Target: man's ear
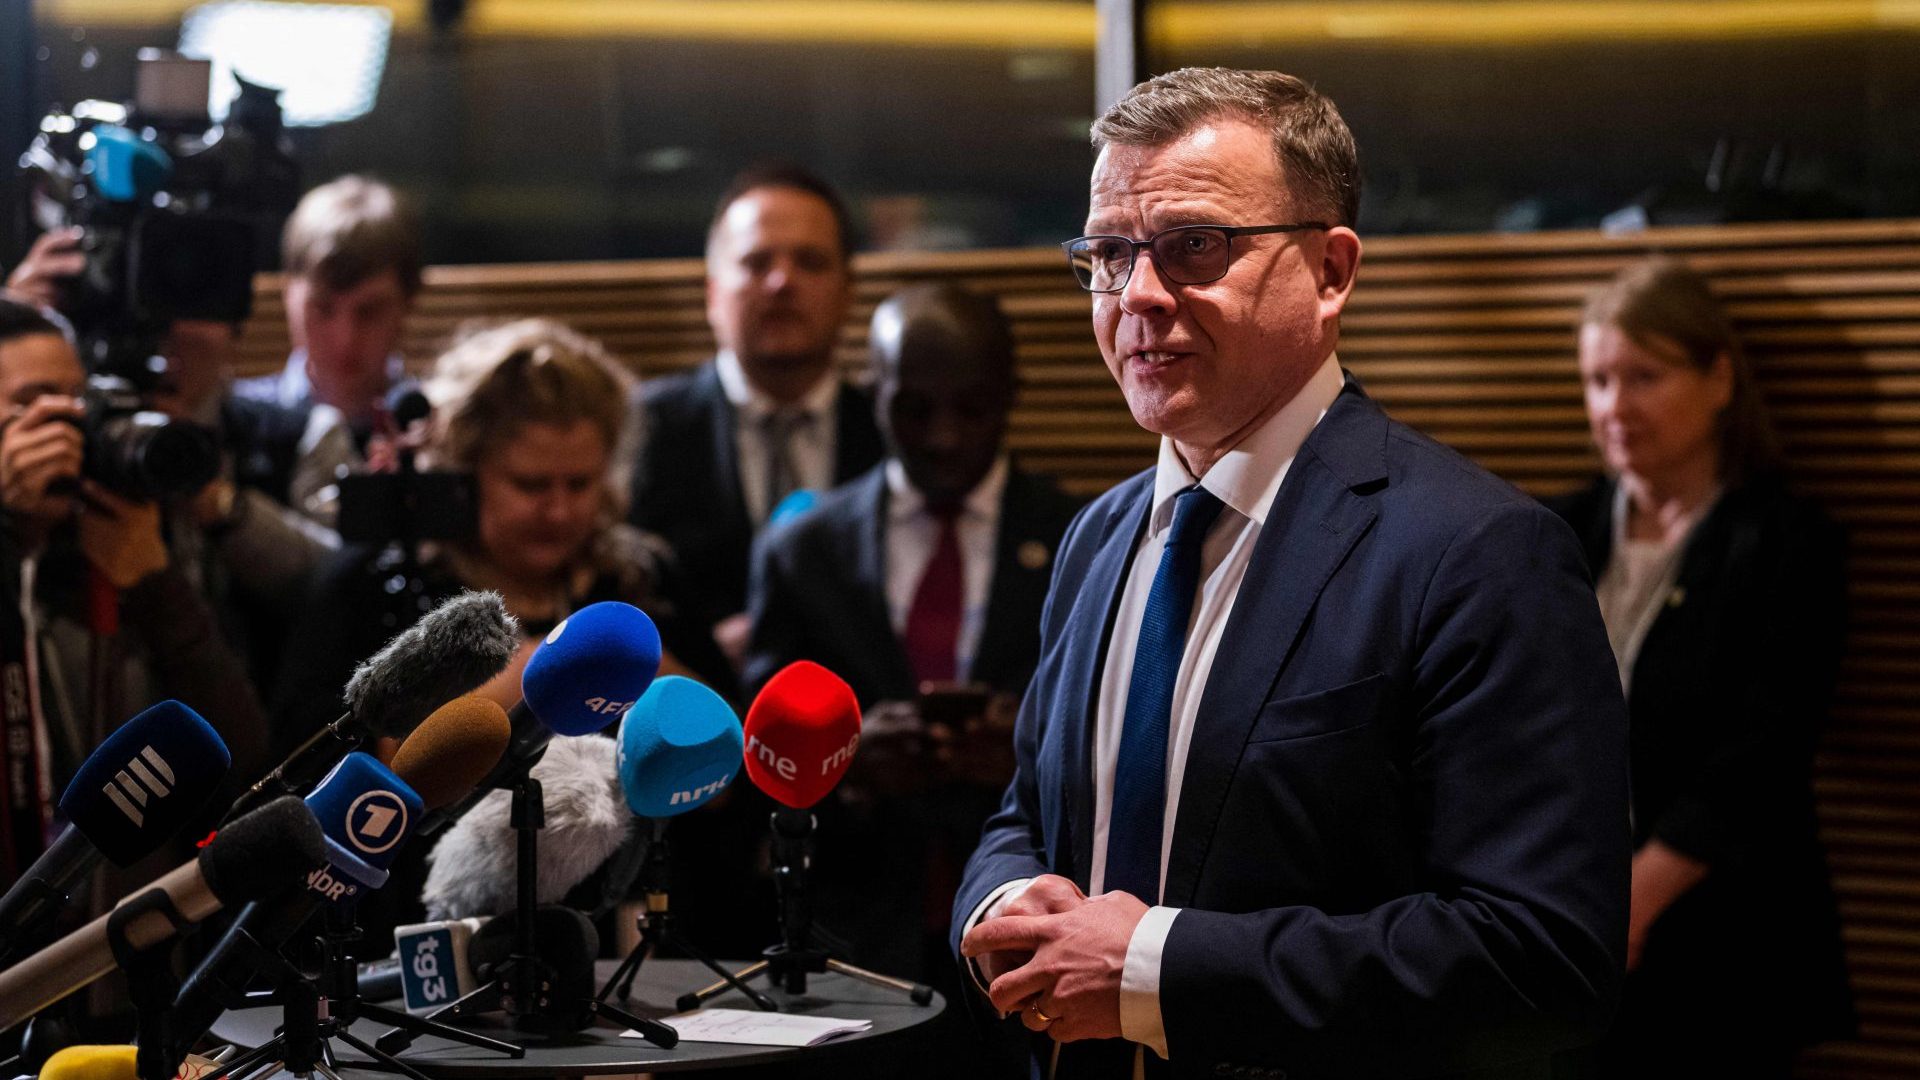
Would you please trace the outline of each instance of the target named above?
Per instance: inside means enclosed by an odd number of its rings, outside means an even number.
[[[1361,259],[1361,241],[1353,230],[1344,226],[1336,226],[1325,231],[1321,244],[1318,286],[1322,321],[1337,319],[1342,312],[1355,283]]]

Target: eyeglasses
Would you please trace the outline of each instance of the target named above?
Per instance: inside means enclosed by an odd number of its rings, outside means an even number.
[[[1231,261],[1232,242],[1234,237],[1330,228],[1324,223],[1308,222],[1238,227],[1202,225],[1172,228],[1140,241],[1117,235],[1084,236],[1061,245],[1082,288],[1095,293],[1117,293],[1128,285],[1140,248],[1148,248],[1162,276],[1176,284],[1205,284],[1225,276]]]

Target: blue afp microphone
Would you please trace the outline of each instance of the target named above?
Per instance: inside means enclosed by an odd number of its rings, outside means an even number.
[[[632,811],[643,818],[672,817],[704,805],[728,786],[742,766],[744,745],[741,724],[728,704],[715,692],[697,681],[677,676],[665,676],[656,680],[622,718],[616,762],[623,792]]]
[[[662,650],[659,632],[650,618],[633,605],[610,601],[588,605],[555,626],[529,660],[522,677],[523,701],[537,719],[555,734],[574,736],[596,733],[616,721],[648,688],[657,672]]]
[[[433,836],[461,818],[490,791],[524,775],[541,757],[554,734],[573,736],[593,734],[609,726],[647,690],[657,672],[661,656],[661,639],[652,619],[633,605],[610,601],[587,605],[558,624],[534,651],[522,673],[522,702],[509,711],[512,732],[507,751],[468,797],[438,809],[419,827],[422,836]]]
[[[206,802],[231,766],[230,754],[221,738],[203,718],[179,701],[167,700],[151,707],[121,725],[85,760],[59,800],[60,813],[70,822],[50,847],[0,899],[0,959],[34,937],[66,901],[74,886],[92,872],[103,856],[124,867],[154,851]]]

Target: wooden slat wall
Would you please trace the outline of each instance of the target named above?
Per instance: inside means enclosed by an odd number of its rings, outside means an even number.
[[[1862,1023],[1860,1042],[1817,1049],[1802,1066],[1807,1078],[1920,1076],[1920,641],[1920,221],[1654,230],[1628,239],[1578,233],[1370,240],[1339,352],[1386,408],[1537,494],[1566,489],[1594,469],[1573,360],[1576,315],[1586,290],[1653,249],[1681,255],[1714,279],[1753,353],[1799,481],[1849,528],[1852,546],[1852,622],[1843,686],[1819,763],[1818,788]],[[902,283],[940,278],[999,295],[1016,323],[1025,386],[1011,436],[1024,461],[1089,494],[1152,462],[1154,440],[1135,428],[1091,341],[1088,298],[1075,288],[1056,249],[867,256],[858,260],[858,301],[847,328],[841,358],[857,371],[872,305]],[[425,360],[466,319],[526,314],[558,316],[603,339],[646,375],[695,365],[710,353],[699,261],[434,268],[405,346],[410,359]],[[269,370],[286,354],[277,280],[261,279],[257,314],[245,337],[247,370]]]

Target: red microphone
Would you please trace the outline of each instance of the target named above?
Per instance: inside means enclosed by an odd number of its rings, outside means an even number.
[[[802,660],[785,667],[770,679],[750,707],[744,723],[744,769],[755,785],[778,802],[793,809],[808,809],[832,790],[847,770],[859,743],[862,719],[855,693],[845,681],[817,663]]]

